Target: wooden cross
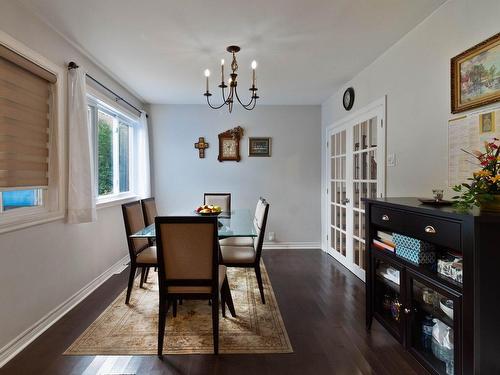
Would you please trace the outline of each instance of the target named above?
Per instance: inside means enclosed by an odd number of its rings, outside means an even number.
[[[197,150],[198,148],[199,154],[199,158],[205,158],[205,148],[206,150],[209,146],[209,144],[205,142],[205,141],[204,137],[199,137],[199,141],[193,145]]]

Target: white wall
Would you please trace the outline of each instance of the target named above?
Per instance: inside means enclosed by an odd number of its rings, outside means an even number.
[[[235,107],[232,114],[228,114],[226,109],[215,111],[204,105],[152,105],[150,113],[152,120],[151,132],[154,166],[154,189],[160,214],[186,214],[202,203],[204,192],[231,192],[233,208],[254,208],[259,196],[265,197],[271,204],[267,230],[276,232],[276,242],[320,242],[320,157],[319,152],[321,135],[320,106],[258,106],[251,112]],[[245,132],[241,145],[242,161],[238,162],[218,162],[218,134],[239,125],[243,127]],[[248,157],[248,137],[272,136],[272,158]],[[198,152],[193,146],[201,135],[211,145],[206,151],[206,159],[198,159]]]
[[[382,97],[387,94],[387,154],[394,153],[397,159],[397,166],[387,168],[387,196],[430,196],[432,188],[443,188],[447,190],[447,197],[451,197],[452,192],[447,187],[447,122],[451,115],[450,100],[450,59],[458,54],[500,31],[499,24],[500,0],[450,0],[441,7],[351,80],[347,82],[322,104],[322,153],[326,143],[325,128],[337,122],[348,114],[342,107],[342,96],[345,89],[351,86],[355,89],[356,100],[351,113]],[[325,187],[325,174],[323,165],[322,182]],[[322,205],[326,205],[324,194],[322,194]],[[327,221],[323,212],[323,224]]]
[[[0,356],[5,345],[106,270],[127,254],[126,240],[120,206],[98,210],[98,221],[90,224],[68,225],[61,221],[49,223],[7,233],[0,234],[0,294],[1,298],[0,319]],[[1,0],[0,29],[59,66],[64,67],[69,61],[74,60],[86,68],[94,76],[139,105],[133,97],[50,28],[23,8],[16,1]]]

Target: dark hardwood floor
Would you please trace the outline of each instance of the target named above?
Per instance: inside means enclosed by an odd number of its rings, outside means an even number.
[[[312,374],[316,375],[325,374],[395,374],[400,375],[429,374],[375,321],[370,333],[365,330],[365,301],[364,284],[331,257],[318,250],[264,250],[264,259],[294,351],[292,354],[233,355],[184,355],[166,356],[163,362],[155,356],[66,356],[60,355],[95,319],[116,297],[126,287],[128,269],[110,279],[1,369],[0,374],[51,374],[204,374],[262,374]]]

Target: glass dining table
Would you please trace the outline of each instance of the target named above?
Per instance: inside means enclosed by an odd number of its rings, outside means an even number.
[[[253,221],[253,212],[249,209],[236,209],[231,211],[231,213],[221,213],[218,217],[218,235],[219,239],[231,237],[256,237],[257,235]],[[144,238],[153,239],[156,237],[155,228],[155,224],[152,224],[129,236],[132,238]],[[196,211],[183,216],[200,216]]]

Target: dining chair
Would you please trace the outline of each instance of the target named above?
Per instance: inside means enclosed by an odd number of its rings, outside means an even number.
[[[151,198],[142,199],[141,201],[142,209],[144,217],[145,226],[148,226],[155,223],[155,218],[157,215],[157,210],[154,197],[149,197]],[[150,239],[149,241],[151,246],[155,245],[155,239]],[[147,278],[149,273],[149,268],[146,272],[145,279],[147,282]],[[155,270],[156,272],[156,267]]]
[[[234,307],[226,275],[226,267],[219,264],[218,230],[216,217],[157,217],[155,221],[158,253],[159,308],[158,345],[158,356],[162,358],[167,312],[172,304],[174,318],[177,312],[177,300],[211,300],[213,333],[214,353],[218,354],[219,324],[219,292],[223,316],[225,316],[225,305],[227,305],[232,315],[235,316]]]
[[[231,193],[204,193],[204,204],[209,205],[215,205],[220,206],[223,212],[227,212],[230,213],[231,211]]]
[[[257,235],[255,238],[249,237],[235,237],[220,240],[222,260],[221,263],[228,267],[233,267],[254,268],[261,297],[262,303],[265,304],[265,299],[262,279],[260,267],[260,262],[265,234],[265,231],[270,204],[262,197],[258,200],[254,218],[254,225]]]
[[[145,225],[148,226],[155,223],[155,219],[157,215],[157,210],[154,197],[149,197],[151,198],[142,199],[141,202]]]
[[[130,272],[125,304],[129,304],[132,289],[137,269],[141,269],[141,276],[140,285],[141,289],[146,278],[146,274],[150,267],[157,267],[157,251],[156,247],[151,245],[148,239],[142,238],[130,238],[131,235],[144,228],[145,226],[144,218],[140,201],[135,201],[121,205],[124,221],[130,258]]]

